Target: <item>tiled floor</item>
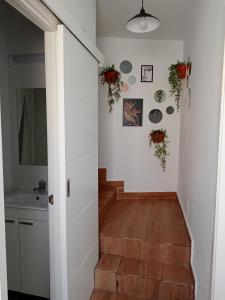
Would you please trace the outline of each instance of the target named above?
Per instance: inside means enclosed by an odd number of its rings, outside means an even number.
[[[11,300],[47,300],[46,298],[36,297],[37,296],[28,295],[16,292],[9,291],[8,295],[8,299]]]
[[[115,202],[107,218],[103,228],[101,230],[99,235],[103,236],[126,239],[133,239],[148,242],[152,242],[162,244],[166,243],[169,244],[181,246],[190,246],[190,239],[186,231],[185,224],[178,202],[174,199],[149,200],[145,199],[123,199]]]

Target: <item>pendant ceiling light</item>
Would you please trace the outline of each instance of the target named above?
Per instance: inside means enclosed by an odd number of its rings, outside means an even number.
[[[142,7],[139,14],[135,15],[134,17],[127,21],[127,22],[126,26],[129,31],[137,33],[143,33],[152,31],[158,28],[160,24],[160,22],[158,18],[153,16],[145,12],[143,0],[142,1]]]

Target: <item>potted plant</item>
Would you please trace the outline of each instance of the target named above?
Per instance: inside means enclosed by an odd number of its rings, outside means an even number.
[[[179,62],[178,60],[177,64],[172,64],[169,69],[169,78],[168,78],[171,88],[170,93],[171,91],[171,95],[175,95],[175,100],[177,108],[178,111],[180,107],[180,101],[182,89],[182,80],[186,78],[187,70],[187,66],[185,62]]]
[[[166,158],[169,154],[167,151],[167,147],[169,142],[168,140],[167,131],[164,129],[159,129],[155,130],[152,130],[149,135],[149,144],[150,146],[154,145],[155,151],[154,156],[158,158],[161,162],[160,164],[164,172],[165,172],[166,168]]]
[[[119,100],[120,98],[121,89],[123,85],[123,83],[121,80],[121,74],[120,72],[116,70],[114,65],[110,66],[105,66],[99,75],[101,80],[102,85],[108,84],[108,97],[109,113],[110,111],[111,113],[113,104]]]

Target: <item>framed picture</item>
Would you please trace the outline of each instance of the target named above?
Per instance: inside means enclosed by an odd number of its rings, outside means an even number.
[[[143,120],[143,99],[135,98],[125,98],[127,99],[123,99],[123,126],[142,126]]]
[[[153,65],[142,65],[141,68],[141,82],[153,82]]]

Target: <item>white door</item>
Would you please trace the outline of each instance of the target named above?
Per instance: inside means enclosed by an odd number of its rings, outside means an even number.
[[[98,183],[97,179],[98,159],[98,62],[82,45],[63,25],[59,25],[57,41],[58,41],[58,101],[59,135],[58,139],[59,159],[59,203],[60,207],[59,212],[60,230],[62,280],[62,292],[64,300],[88,300],[94,287],[94,268],[98,260]]]

